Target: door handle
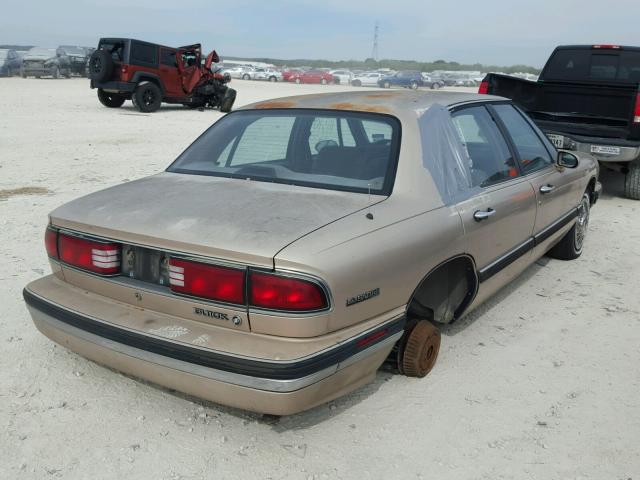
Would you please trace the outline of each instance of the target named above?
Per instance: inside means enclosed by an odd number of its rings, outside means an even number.
[[[541,194],[546,194],[550,193],[554,191],[556,187],[552,185],[548,184],[546,185],[541,186],[539,190]]]
[[[473,216],[475,220],[479,222],[483,220],[487,219],[496,213],[495,209],[489,208],[486,210],[479,210],[475,212]]]

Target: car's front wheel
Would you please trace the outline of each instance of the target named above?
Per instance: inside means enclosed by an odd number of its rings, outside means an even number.
[[[354,80],[351,82],[352,86],[358,86],[356,87],[362,86],[362,82],[359,80]]]
[[[132,100],[136,108],[141,112],[148,113],[157,111],[160,107],[162,100],[162,95],[158,86],[150,81],[144,81],[137,86],[132,96]]]
[[[102,89],[98,89],[98,97],[100,102],[105,106],[109,108],[118,108],[122,106],[125,101],[125,97],[122,95],[114,93],[106,92]]]
[[[410,84],[410,88],[414,90],[418,89],[418,85],[419,86],[417,82],[413,81]]]
[[[386,81],[383,83],[383,87],[386,88],[390,88],[390,82]]]
[[[269,79],[270,82],[277,82],[277,78],[274,76],[270,76]]]
[[[577,258],[582,254],[584,243],[588,229],[590,214],[590,206],[591,204],[589,194],[585,192],[578,208],[577,218],[574,225],[560,241],[549,252],[549,256],[563,260],[572,260]]]
[[[242,77],[243,80],[249,80],[251,78],[250,75],[246,74],[245,73]]]
[[[326,85],[328,83],[326,79],[322,78],[320,83],[323,85]]]
[[[406,336],[406,340],[398,358],[398,366],[400,370],[404,375],[412,377],[424,377],[431,371],[436,362],[439,351],[441,340],[440,332],[437,327],[427,320],[418,320],[416,324]]]
[[[54,79],[56,79],[60,78],[60,72],[59,67],[54,67],[53,72],[52,70],[52,75]]]

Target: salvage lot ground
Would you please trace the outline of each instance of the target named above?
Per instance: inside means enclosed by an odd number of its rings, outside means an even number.
[[[501,294],[464,320],[446,329],[438,365],[426,379],[415,380],[380,371],[375,382],[345,397],[305,413],[270,422],[255,415],[185,397],[130,378],[90,362],[52,343],[34,329],[20,296],[23,285],[49,271],[42,242],[47,213],[60,204],[87,193],[159,171],[221,114],[168,106],[153,114],[139,114],[129,103],[119,111],[102,108],[85,80],[30,80],[0,79],[0,256],[3,266],[0,277],[0,478],[125,478],[184,479],[215,478],[278,478],[599,479],[640,479],[640,276],[640,203],[621,198],[621,176],[603,174],[605,196],[592,212],[592,223],[584,255],[574,263],[543,259]],[[240,104],[281,96],[348,88],[234,81]]]

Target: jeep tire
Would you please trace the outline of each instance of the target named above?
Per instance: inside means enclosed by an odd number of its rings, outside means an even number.
[[[55,66],[52,71],[52,77],[55,79],[59,79],[60,77],[60,70],[58,66]]]
[[[228,113],[231,112],[236,96],[236,91],[231,88],[227,88],[227,89],[221,101],[219,110],[224,113]]]
[[[155,83],[148,81],[143,81],[138,84],[133,93],[132,100],[135,107],[141,112],[148,113],[157,111],[160,107],[162,100],[162,94],[160,88]]]
[[[125,96],[115,93],[106,92],[102,89],[98,89],[98,97],[100,102],[105,106],[109,108],[118,108],[122,106],[125,101]]]
[[[640,200],[640,160],[636,160],[635,162],[630,164],[627,172],[625,176],[624,189],[624,194],[626,198],[637,200]]]
[[[114,70],[114,63],[110,53],[103,49],[100,49],[93,52],[89,60],[88,75],[90,79],[96,82],[103,82],[109,80]]]

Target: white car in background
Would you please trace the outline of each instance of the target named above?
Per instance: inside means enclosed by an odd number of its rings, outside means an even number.
[[[233,66],[235,67],[225,68],[220,72],[223,74],[228,74],[231,78],[240,79],[244,76],[247,72],[252,70],[251,67],[245,66]]]
[[[331,70],[329,73],[337,80],[336,83],[347,85],[351,84],[352,79],[354,78],[354,74],[347,70]]]
[[[354,76],[350,83],[354,86],[378,86],[378,80],[384,76],[384,74],[377,72],[365,72]]]
[[[283,76],[281,72],[274,69],[266,68],[257,68],[252,71],[247,73],[251,75],[250,79],[259,80],[264,80],[272,82],[277,82],[283,80]]]

